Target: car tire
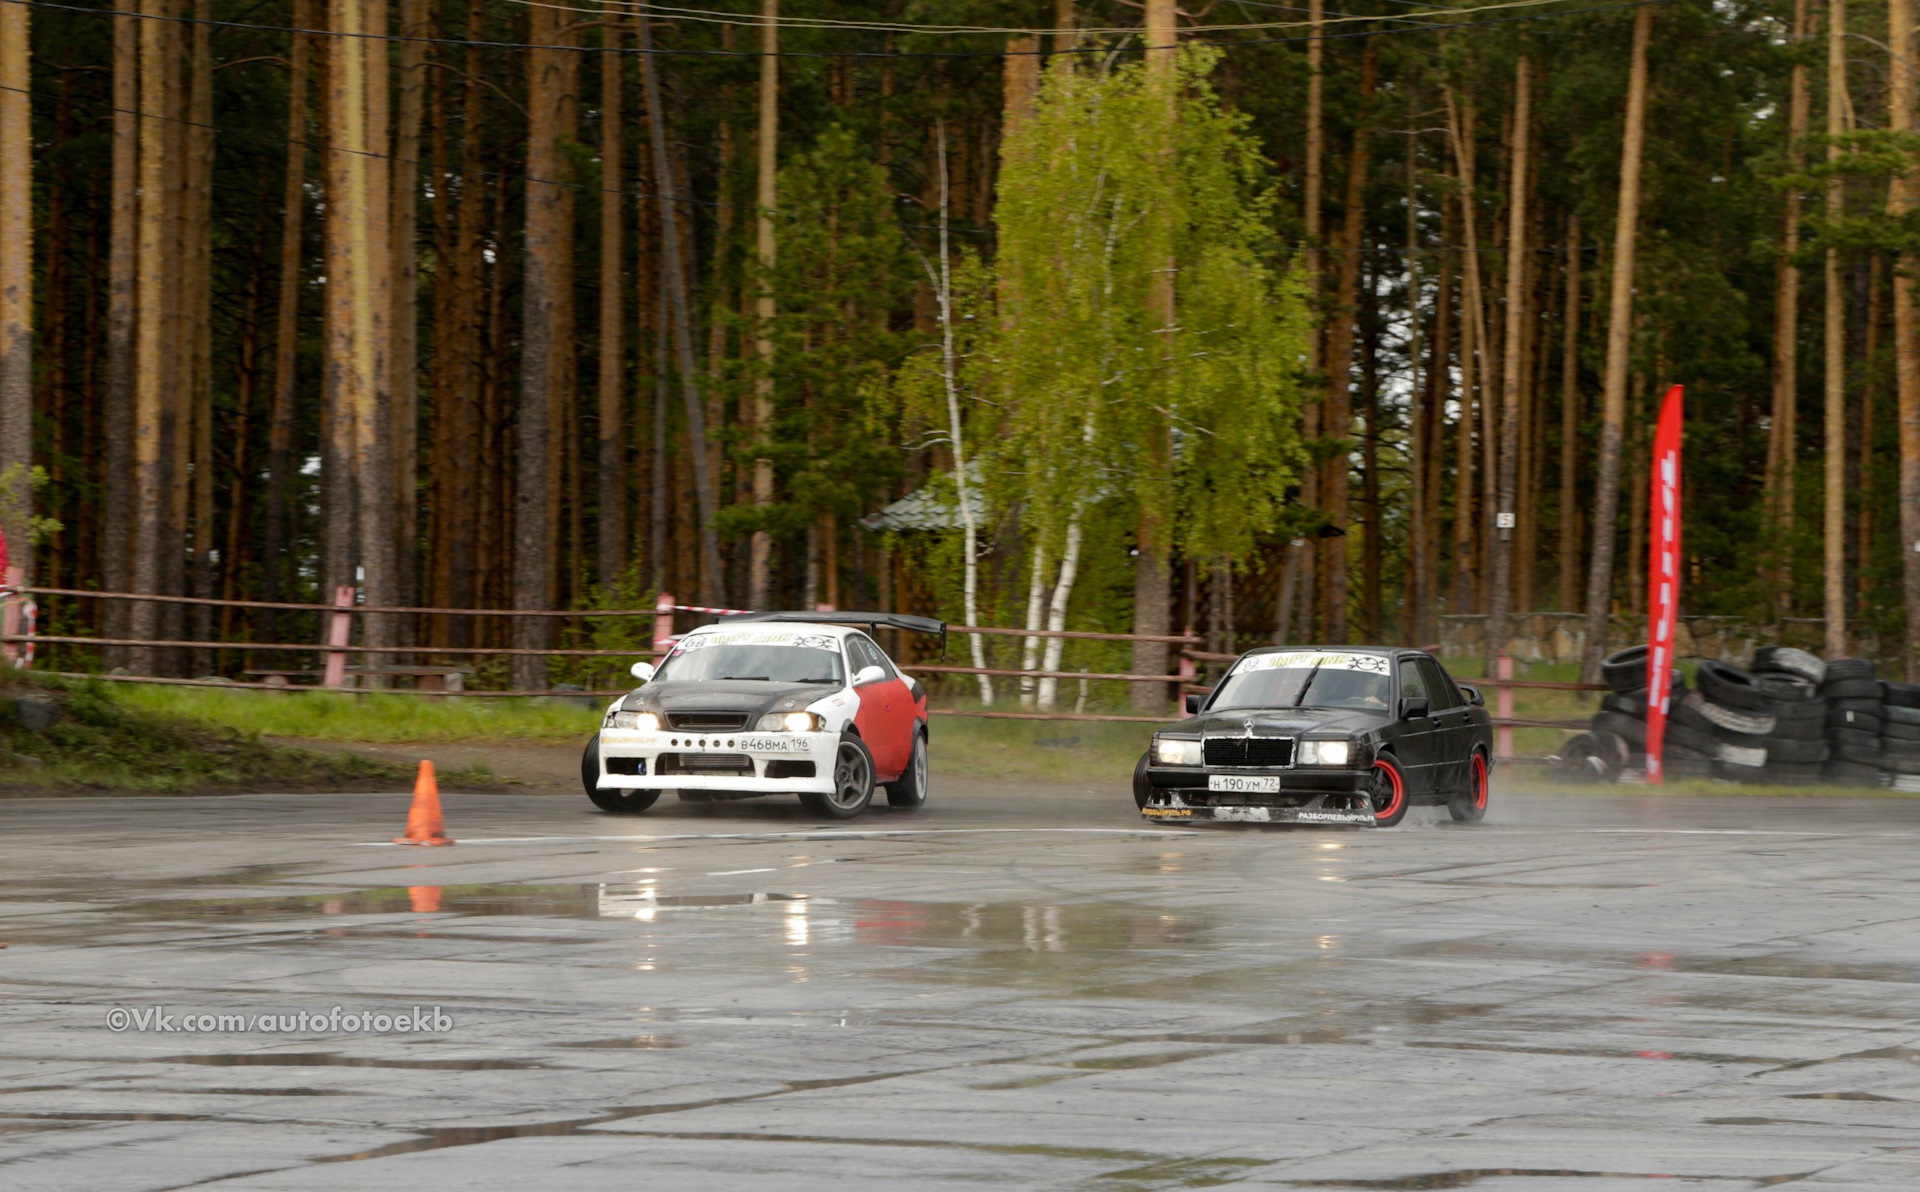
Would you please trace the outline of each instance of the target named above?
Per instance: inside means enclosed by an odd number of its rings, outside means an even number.
[[[1889,723],[1898,723],[1916,726],[1920,726],[1920,709],[1901,705],[1882,705],[1881,719]]]
[[[598,788],[597,783],[599,772],[598,743],[600,739],[596,733],[586,745],[581,762],[583,787],[591,802],[603,811],[616,814],[635,814],[646,811],[658,801],[661,791],[626,791]]]
[[[1804,704],[1815,700],[1819,693],[1818,685],[1803,677],[1792,674],[1766,672],[1754,675],[1754,689],[1777,706],[1787,706]]]
[[[1373,809],[1375,827],[1396,827],[1404,818],[1409,805],[1405,776],[1395,759],[1390,756],[1381,756],[1374,761],[1367,794]]]
[[[1647,684],[1647,646],[1636,646],[1611,654],[1601,661],[1601,670],[1603,681],[1613,692],[1625,694],[1644,689]]]
[[[1858,659],[1834,659],[1826,662],[1825,675],[1826,683],[1830,685],[1836,681],[1849,680],[1874,680],[1876,676],[1876,665],[1872,660]]]
[[[1730,732],[1742,736],[1763,736],[1772,731],[1776,723],[1776,717],[1729,708],[1714,702],[1695,692],[1682,702],[1690,715],[1696,715],[1710,725],[1716,737]]]
[[[896,809],[914,809],[925,805],[928,791],[928,771],[927,736],[924,730],[916,729],[914,742],[906,770],[899,779],[886,785],[888,805]]]
[[[1609,763],[1612,754],[1601,745],[1599,738],[1593,732],[1581,732],[1570,737],[1561,747],[1558,754],[1557,775],[1561,781],[1574,784],[1590,784],[1611,781],[1614,775]]]
[[[1143,753],[1134,770],[1132,787],[1137,809],[1144,810],[1151,798],[1152,790],[1148,775],[1151,750]]]
[[[1822,693],[1831,700],[1860,699],[1885,702],[1883,686],[1879,680],[1868,678],[1848,678],[1839,680],[1831,679],[1823,686]]]
[[[1769,765],[1779,764],[1800,765],[1824,763],[1830,755],[1830,747],[1825,740],[1801,740],[1777,738],[1768,741],[1766,756]]]
[[[1469,762],[1467,786],[1451,796],[1448,803],[1448,810],[1455,823],[1477,823],[1485,817],[1489,797],[1490,775],[1485,753],[1476,749]]]
[[[1762,646],[1755,651],[1753,665],[1754,671],[1793,674],[1808,680],[1817,686],[1825,680],[1827,673],[1827,664],[1810,652],[1792,647],[1778,646]]]
[[[1885,780],[1878,766],[1861,764],[1846,760],[1830,760],[1824,768],[1823,779],[1827,784],[1871,788],[1885,785]]]
[[[1696,673],[1696,684],[1707,700],[1724,708],[1766,715],[1770,712],[1768,698],[1756,685],[1755,676],[1740,668],[1710,660],[1700,663]]]
[[[810,811],[825,818],[840,820],[851,819],[861,814],[870,803],[875,789],[874,765],[871,753],[858,736],[846,732],[841,738],[833,763],[832,772],[835,788],[833,792],[805,792],[800,798]]]
[[[1592,718],[1590,727],[1594,730],[1609,732],[1625,740],[1637,752],[1645,750],[1646,725],[1644,720],[1627,716],[1617,712],[1603,711]]]
[[[1920,685],[1888,681],[1882,684],[1884,702],[1890,707],[1920,708]]]

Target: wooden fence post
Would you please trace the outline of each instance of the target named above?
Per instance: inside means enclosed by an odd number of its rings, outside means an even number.
[[[657,596],[653,650],[653,660],[656,667],[663,661],[667,653],[672,649],[674,630],[674,599],[670,593],[662,591]]]
[[[328,645],[335,648],[327,652],[322,685],[331,689],[345,686],[346,653],[338,648],[349,644],[352,617],[350,612],[336,611],[329,614]],[[338,585],[335,590],[334,603],[336,609],[350,609],[355,602],[356,588],[351,585]]]
[[[1503,723],[1496,728],[1496,759],[1502,762],[1510,761],[1514,757],[1513,740],[1513,728],[1510,723]],[[1514,687],[1504,683],[1496,689],[1496,708],[1498,719],[1510,722],[1514,714]],[[1514,659],[1503,651],[1497,658],[1495,671],[1497,679],[1510,680],[1514,677]]]

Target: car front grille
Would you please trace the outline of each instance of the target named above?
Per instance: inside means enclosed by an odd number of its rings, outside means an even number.
[[[754,777],[753,761],[747,755],[735,753],[664,753],[658,756],[656,773],[660,775],[696,775]]]
[[[1292,764],[1295,740],[1289,737],[1211,737],[1203,741],[1203,757],[1206,765],[1221,767],[1284,767]]]
[[[666,717],[669,727],[678,730],[711,731],[736,731],[746,728],[749,716],[745,713],[723,712],[669,712]]]

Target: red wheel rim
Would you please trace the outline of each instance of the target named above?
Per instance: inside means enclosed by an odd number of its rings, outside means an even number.
[[[1486,763],[1483,755],[1476,753],[1473,759],[1474,787],[1474,806],[1482,811],[1486,807],[1488,795],[1488,773]]]
[[[1373,769],[1378,772],[1383,772],[1387,775],[1392,787],[1392,799],[1385,808],[1375,807],[1374,814],[1377,821],[1389,819],[1398,813],[1404,801],[1404,784],[1398,768],[1391,762],[1380,758],[1374,764]]]

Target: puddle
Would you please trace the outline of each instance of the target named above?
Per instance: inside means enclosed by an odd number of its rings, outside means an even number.
[[[1774,1072],[1793,1071],[1821,1065],[1859,1060],[1889,1059],[1920,1063],[1920,1049],[1895,1046],[1848,1053],[1832,1057],[1788,1063],[1769,1071]]]
[[[348,1056],[335,1052],[285,1053],[266,1052],[187,1055],[148,1057],[108,1062],[141,1063],[171,1063],[213,1066],[324,1067],[382,1068],[469,1071],[492,1070],[537,1070],[555,1067],[535,1060],[479,1059],[414,1060]]]
[[[1667,1173],[1600,1171],[1570,1169],[1484,1168],[1431,1173],[1386,1179],[1330,1179],[1285,1181],[1288,1186],[1418,1191],[1423,1190],[1468,1188],[1484,1179],[1510,1177],[1543,1179],[1570,1178],[1673,1180],[1737,1180],[1745,1186],[1770,1186],[1807,1178],[1815,1172],[1790,1173],[1772,1176],[1690,1176]]]
[[[1114,1071],[1151,1068],[1222,1054],[1221,1050],[1209,1049],[1130,1056],[1093,1058],[1066,1062],[1062,1066],[1070,1068],[1103,1071]]]
[[[553,1044],[558,1048],[577,1049],[647,1050],[677,1048],[685,1045],[678,1042],[666,1040],[652,1034],[622,1038]]]
[[[1787,1094],[1785,1099],[1809,1099],[1906,1103],[1905,1099],[1863,1092],[1827,1092],[1823,1093]]]
[[[879,947],[932,947],[988,944],[1011,945],[1028,952],[1176,949],[1207,946],[1203,937],[1211,924],[1193,915],[1154,913],[1132,905],[1108,903],[936,903],[901,901],[867,901],[853,904],[855,942]]]
[[[807,901],[804,895],[764,892],[673,895],[656,894],[649,883],[584,883],[580,884],[511,884],[396,887],[336,893],[199,900],[173,899],[143,901],[118,908],[118,913],[137,919],[213,921],[428,913],[481,917],[591,918],[634,917],[636,911],[667,908],[696,909]]]

